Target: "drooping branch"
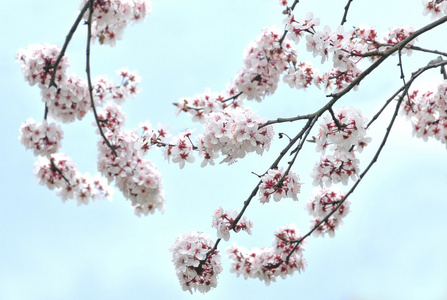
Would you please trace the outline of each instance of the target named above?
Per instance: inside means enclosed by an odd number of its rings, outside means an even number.
[[[94,115],[96,123],[98,127],[100,134],[108,147],[109,147],[116,157],[118,156],[114,147],[110,143],[104,134],[96,109],[93,96],[93,88],[91,79],[90,64],[90,56],[91,34],[91,27],[93,11],[93,4],[94,0],[89,0],[88,3],[89,12],[87,24],[87,37],[86,60],[86,69],[88,86],[91,105]]]
[[[50,80],[48,87],[53,87],[51,86],[58,87],[55,83],[56,75],[58,66],[59,66],[61,60],[65,54],[67,48],[71,40],[71,39],[89,6],[88,1],[83,7],[65,39],[65,41],[57,58],[54,64],[50,66],[53,71]],[[45,103],[45,107],[44,118],[46,121],[48,114],[48,107]]]

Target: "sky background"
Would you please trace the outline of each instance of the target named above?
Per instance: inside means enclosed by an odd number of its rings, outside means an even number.
[[[201,168],[198,162],[179,171],[178,165],[165,162],[159,150],[148,154],[163,175],[167,201],[165,213],[138,218],[120,193],[116,192],[113,201],[98,201],[79,208],[73,200],[63,204],[54,192],[38,184],[32,172],[35,157],[18,142],[18,127],[30,117],[40,121],[45,110],[37,87],[31,87],[23,80],[20,64],[14,61],[16,51],[31,44],[47,42],[62,45],[80,7],[77,1],[24,0],[20,1],[3,1],[0,13],[2,44],[0,48],[0,69],[3,112],[0,119],[3,145],[0,149],[3,158],[0,176],[0,299],[191,299],[270,298],[367,300],[374,299],[447,299],[447,237],[445,231],[447,161],[446,146],[436,141],[425,142],[412,137],[410,122],[399,119],[379,159],[351,197],[351,212],[334,238],[308,238],[304,256],[308,263],[307,270],[267,287],[257,279],[245,280],[230,273],[225,248],[235,242],[248,248],[270,246],[277,227],[294,222],[304,234],[309,228],[309,217],[303,208],[313,189],[310,173],[319,156],[308,143],[293,169],[305,183],[298,202],[286,199],[278,203],[261,204],[254,200],[245,213],[254,223],[253,234],[232,234],[230,241],[219,244],[224,270],[219,277],[217,288],[205,295],[183,292],[177,280],[169,249],[180,233],[193,230],[207,232],[215,241],[216,231],[210,227],[212,214],[218,206],[239,211],[259,179],[250,172],[264,173],[287,141],[275,138],[270,151],[261,157],[253,154],[235,164]],[[152,13],[144,22],[127,28],[123,39],[114,47],[95,45],[92,50],[92,76],[107,74],[113,78],[115,70],[125,66],[137,70],[143,78],[140,95],[122,105],[128,117],[125,128],[135,128],[143,120],[171,125],[173,135],[186,128],[198,127],[187,115],[175,116],[173,101],[212,89],[220,92],[242,66],[242,53],[248,43],[259,35],[263,27],[274,24],[282,26],[281,8],[276,0],[246,0],[242,1],[198,0],[182,1],[154,0]],[[347,27],[368,23],[382,33],[390,27],[411,24],[418,29],[431,21],[422,16],[421,0],[391,1],[353,1],[349,12]],[[336,105],[356,105],[369,118],[401,84],[397,57],[393,57],[360,85],[359,91],[350,94]],[[260,104],[247,102],[264,118],[289,117],[313,112],[327,101],[323,92],[315,88],[304,91],[293,90],[281,83],[276,93]],[[91,113],[84,120],[62,126],[65,133],[62,151],[72,157],[82,172],[96,173],[96,136]],[[335,28],[341,22],[345,1],[302,0],[294,12],[301,19],[311,10],[323,25]],[[71,64],[68,72],[84,76],[86,27],[81,25],[67,51]],[[387,111],[369,132],[373,141],[360,157],[363,170],[379,144],[392,111]],[[445,25],[419,38],[419,46],[446,51]],[[404,68],[407,76],[437,56],[416,53],[410,57],[404,56]],[[421,77],[416,86],[421,89],[432,89],[442,80],[437,69]],[[275,131],[293,135],[301,128],[295,123],[275,126]],[[298,46],[299,60],[312,59],[302,43]]]

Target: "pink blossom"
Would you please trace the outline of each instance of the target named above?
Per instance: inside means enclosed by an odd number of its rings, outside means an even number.
[[[287,176],[285,176],[280,185],[278,185],[280,181],[284,175],[285,170],[281,167],[277,169],[270,169],[261,179],[262,183],[259,187],[259,198],[261,203],[268,203],[272,194],[275,201],[279,201],[283,198],[291,198],[296,201],[298,201],[297,195],[300,191],[301,185],[300,179],[298,175],[290,171]]]
[[[350,201],[346,200],[339,206],[344,197],[344,193],[338,190],[324,188],[313,192],[315,196],[313,199],[309,199],[305,208],[307,209],[310,215],[315,218],[309,223],[312,230],[320,221],[326,218],[328,214],[337,209],[337,211],[317,228],[313,233],[314,236],[324,236],[327,232],[330,237],[334,237],[336,228],[337,230],[340,225],[344,225],[342,220],[350,211]]]
[[[236,218],[238,214],[236,211],[230,209],[225,211],[220,206],[215,212],[213,216],[212,223],[212,228],[217,229],[217,234],[218,238],[222,238],[228,242],[230,235],[230,231]],[[251,229],[253,225],[251,221],[247,220],[246,216],[242,216],[242,217],[234,227],[233,231],[238,232],[242,230],[248,232],[246,233],[251,234]]]
[[[252,278],[257,278],[269,285],[271,281],[275,281],[278,276],[284,279],[289,275],[292,275],[296,271],[300,272],[305,270],[306,262],[301,254],[304,249],[303,241],[295,248],[296,244],[301,238],[299,230],[292,224],[277,229],[272,247],[256,248],[249,250],[244,247],[238,247],[236,243],[227,248],[227,253],[232,265],[231,272],[235,273],[239,277],[241,274],[245,279]],[[289,255],[288,261],[286,261]]]
[[[221,259],[217,249],[207,255],[209,251],[214,247],[208,235],[203,233],[193,231],[179,235],[173,246],[169,249],[172,253],[172,258],[181,287],[185,291],[187,290],[191,292],[198,290],[200,292],[204,293],[217,286],[217,279],[222,270]]]
[[[35,123],[34,119],[29,119],[20,127],[20,134],[19,139],[25,147],[27,149],[31,149],[34,151],[34,155],[39,156],[37,155],[45,156],[49,157],[51,154],[55,154],[60,149],[61,145],[61,141],[64,135],[62,130],[60,126],[54,123],[48,123],[45,119],[40,123]]]

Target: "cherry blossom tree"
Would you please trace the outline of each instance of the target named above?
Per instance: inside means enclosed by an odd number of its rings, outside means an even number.
[[[33,170],[40,184],[52,189],[64,201],[73,200],[82,205],[94,200],[114,198],[113,184],[130,202],[135,214],[140,217],[164,211],[166,198],[161,173],[147,157],[148,152],[160,150],[167,161],[186,169],[190,163],[211,169],[217,162],[233,166],[247,156],[260,156],[270,149],[275,137],[286,140],[284,147],[263,174],[251,173],[260,180],[249,195],[233,195],[242,199],[239,208],[218,207],[203,218],[210,218],[212,228],[200,228],[192,232],[181,233],[170,249],[175,270],[183,290],[205,292],[217,286],[219,274],[223,271],[221,257],[224,252],[233,265],[230,271],[245,278],[257,278],[269,285],[279,277],[284,278],[306,270],[305,247],[313,241],[309,237],[334,237],[350,210],[351,196],[382,153],[398,115],[408,118],[408,127],[418,139],[433,139],[447,145],[447,53],[439,49],[429,49],[417,44],[419,37],[447,22],[447,0],[423,0],[420,10],[429,17],[425,27],[399,26],[390,28],[387,33],[380,33],[371,26],[363,24],[346,25],[353,0],[347,1],[339,24],[328,24],[318,18],[318,12],[304,14],[298,10],[299,0],[280,0],[278,13],[284,16],[283,24],[267,25],[243,50],[243,59],[231,82],[223,82],[221,91],[206,90],[202,93],[178,99],[172,107],[173,113],[188,115],[193,119],[187,130],[172,133],[169,124],[152,125],[151,120],[142,120],[138,129],[125,129],[126,114],[121,105],[131,97],[137,97],[141,79],[137,72],[124,67],[117,70],[116,82],[105,75],[92,78],[91,69],[94,64],[90,57],[92,43],[113,47],[117,43],[124,43],[127,25],[140,22],[151,15],[151,3],[146,0],[82,0],[79,14],[62,45],[41,44],[29,46],[16,52],[26,82],[40,89],[44,115],[41,123],[29,118],[20,128],[20,142],[38,157]],[[254,200],[266,205],[273,205],[284,198],[304,202],[304,208],[310,215],[309,228],[298,229],[290,219],[273,234],[273,244],[252,249],[234,243],[223,252],[219,247],[222,240],[229,241],[237,233],[244,231],[249,234],[257,228],[245,212]],[[74,123],[90,113],[94,116],[97,136],[98,174],[81,173],[71,158],[60,150],[64,133],[59,123]],[[355,105],[340,105],[341,101],[362,87],[361,83],[371,74],[380,72],[379,65],[388,60],[396,60],[400,73],[401,85],[386,99],[382,99],[379,111],[362,112]],[[308,113],[300,111],[299,107],[283,108],[295,115],[267,120],[251,108],[252,103],[262,103],[275,93],[281,80],[291,88],[301,92],[313,88],[319,89],[326,103],[315,111]],[[70,62],[66,52],[81,23],[87,27],[85,76],[69,75]],[[440,71],[438,89],[430,91],[418,91],[412,87],[421,75],[434,68]],[[313,149],[322,155],[310,174],[303,173],[296,162],[304,147]],[[426,63],[408,73],[403,62],[415,52],[426,54]],[[386,131],[380,136],[371,137],[368,130],[379,121],[387,124]],[[295,132],[276,132],[275,127],[282,123],[295,123]],[[313,184],[315,188],[313,195],[301,195],[302,184]],[[362,151],[374,147],[372,160],[362,161]],[[313,54],[313,61],[300,61],[300,54],[303,50]],[[384,120],[383,113],[388,106],[394,106],[394,112],[388,120]]]

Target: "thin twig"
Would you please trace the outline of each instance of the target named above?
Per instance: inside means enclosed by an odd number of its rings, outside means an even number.
[[[400,69],[401,74],[400,77],[402,79],[403,83],[404,86],[408,85],[406,84],[405,75],[403,69],[402,59],[401,48],[398,52],[398,55],[399,61],[398,65]],[[406,95],[408,98],[408,99],[410,98],[408,94],[408,89],[404,89],[406,90]]]
[[[350,5],[353,0],[348,0],[348,2],[344,8],[344,13],[341,23],[341,25],[345,25],[344,24],[347,20],[347,16]]]
[[[218,102],[225,103],[231,100],[235,100],[244,92],[239,92],[239,93],[233,96],[223,100],[222,100]],[[204,107],[193,107],[186,105],[185,105],[183,110],[187,109],[191,109],[196,111],[200,111],[206,108]],[[179,103],[171,103],[176,107],[180,105]]]
[[[58,173],[66,182],[70,187],[71,185],[69,181],[64,175],[62,171],[55,165],[54,160],[52,157],[50,157],[51,171],[54,172]]]
[[[291,122],[292,122],[305,119],[309,120],[313,118],[316,115],[314,114],[310,114],[306,115],[300,115],[295,117],[287,118],[278,118],[275,120],[270,120],[258,127],[261,128],[270,125],[278,123]]]

